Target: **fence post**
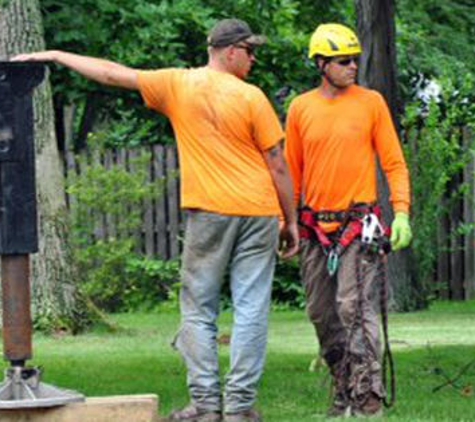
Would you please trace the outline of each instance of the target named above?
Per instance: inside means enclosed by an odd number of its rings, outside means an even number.
[[[448,250],[449,245],[448,236],[450,229],[449,219],[444,215],[441,220],[438,226],[438,242],[437,273],[437,281],[441,287],[439,291],[440,298],[444,299],[448,299],[450,295],[450,275],[449,260],[450,254]]]
[[[167,185],[167,191],[168,207],[170,211],[168,217],[169,217],[168,226],[168,234],[170,241],[170,259],[176,258],[180,252],[179,238],[181,217],[180,211],[179,184],[179,180],[178,176],[169,178]],[[167,148],[166,155],[167,169],[173,169],[175,173],[179,166],[178,161],[177,150],[174,148]]]
[[[167,193],[165,188],[161,197],[156,200],[155,205],[156,225],[155,223],[154,232],[156,233],[157,245],[156,253],[160,259],[168,259],[168,246],[167,223],[166,194]],[[161,145],[155,145],[153,148],[154,152],[153,169],[156,180],[165,180],[165,147]]]
[[[143,208],[144,206],[143,215],[143,222],[142,226],[144,243],[144,247],[143,249],[145,254],[148,258],[152,258],[155,253],[155,233],[154,214],[153,212],[154,208],[153,204],[156,198],[144,200]],[[155,182],[155,177],[153,169],[154,155],[154,151],[152,147],[147,149],[150,154],[149,171],[148,169],[147,182]]]
[[[475,245],[474,224],[475,220],[474,215],[475,192],[474,173],[475,168],[473,148],[473,135],[471,129],[465,126],[463,133],[463,144],[464,150],[470,157],[467,165],[464,169],[464,182],[467,186],[467,191],[463,198],[463,205],[464,221],[469,229],[465,232],[464,241],[464,295],[466,300],[470,299],[474,297],[475,287]]]

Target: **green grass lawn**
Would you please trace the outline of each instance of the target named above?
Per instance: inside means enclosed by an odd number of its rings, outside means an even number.
[[[185,371],[180,356],[169,346],[179,325],[179,313],[168,311],[163,313],[111,315],[111,319],[123,329],[115,333],[95,332],[73,337],[69,336],[47,337],[40,335],[34,337],[34,359],[28,363],[33,366],[41,366],[44,371],[43,382],[84,393],[87,397],[155,393],[160,397],[160,414],[167,414],[171,409],[185,405],[188,400],[185,382]],[[396,367],[397,401],[381,420],[416,422],[421,421],[475,421],[475,313],[475,302],[460,303],[435,303],[429,311],[390,315],[390,335]],[[271,321],[267,364],[259,395],[258,408],[263,412],[266,422],[308,422],[325,420],[325,412],[329,404],[329,381],[326,368],[320,366],[311,372],[311,364],[318,352],[316,339],[303,311],[278,311],[271,313]],[[221,316],[220,329],[223,334],[230,334],[232,315],[227,312]],[[229,350],[228,345],[222,345],[220,351],[223,374],[226,370]],[[452,378],[463,372],[454,385],[441,386],[446,382],[446,377]]]

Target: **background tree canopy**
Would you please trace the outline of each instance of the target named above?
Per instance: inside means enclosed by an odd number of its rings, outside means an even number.
[[[269,44],[258,53],[258,64],[253,71],[250,81],[258,84],[274,101],[280,112],[284,111],[281,101],[287,96],[307,89],[315,83],[317,76],[312,64],[306,58],[308,38],[318,24],[325,21],[341,22],[356,28],[355,6],[353,0],[318,2],[303,0],[242,0],[224,3],[216,0],[42,0],[41,5],[44,18],[46,44],[48,48],[62,49],[88,55],[108,58],[137,68],[188,67],[203,65],[207,60],[206,35],[215,22],[221,18],[234,16],[246,19],[254,30],[268,35]],[[404,103],[414,98],[415,92],[434,78],[448,77],[461,80],[468,72],[475,73],[475,61],[466,60],[474,54],[473,40],[475,35],[475,6],[472,1],[397,0],[397,18],[398,66],[400,89]],[[130,144],[172,142],[171,132],[165,119],[150,119],[150,112],[143,108],[139,97],[93,84],[63,68],[57,68],[52,74],[56,108],[59,119],[65,105],[74,105],[75,113],[73,139],[77,148],[84,147],[87,135],[97,124],[112,123],[111,144]]]
[[[414,93],[414,88],[433,78],[449,78],[455,81],[459,81],[466,77],[467,73],[475,73],[475,61],[470,59],[475,51],[473,40],[475,39],[475,3],[470,0],[446,0],[442,1],[424,0],[397,0],[398,66],[401,90],[406,95],[405,100],[409,101]]]

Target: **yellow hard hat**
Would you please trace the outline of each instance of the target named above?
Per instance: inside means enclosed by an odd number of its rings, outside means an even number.
[[[362,50],[358,39],[355,33],[349,28],[340,24],[329,23],[319,25],[311,37],[309,45],[309,58],[312,58],[317,55],[328,57],[347,55],[356,55],[361,54]]]

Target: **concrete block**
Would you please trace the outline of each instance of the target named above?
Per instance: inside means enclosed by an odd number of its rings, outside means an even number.
[[[158,416],[159,404],[159,400],[157,395],[151,394],[147,395],[112,396],[102,397],[94,397],[86,398],[85,402],[73,403],[63,406],[48,408],[30,409],[0,410],[0,422],[159,422],[163,420]]]

